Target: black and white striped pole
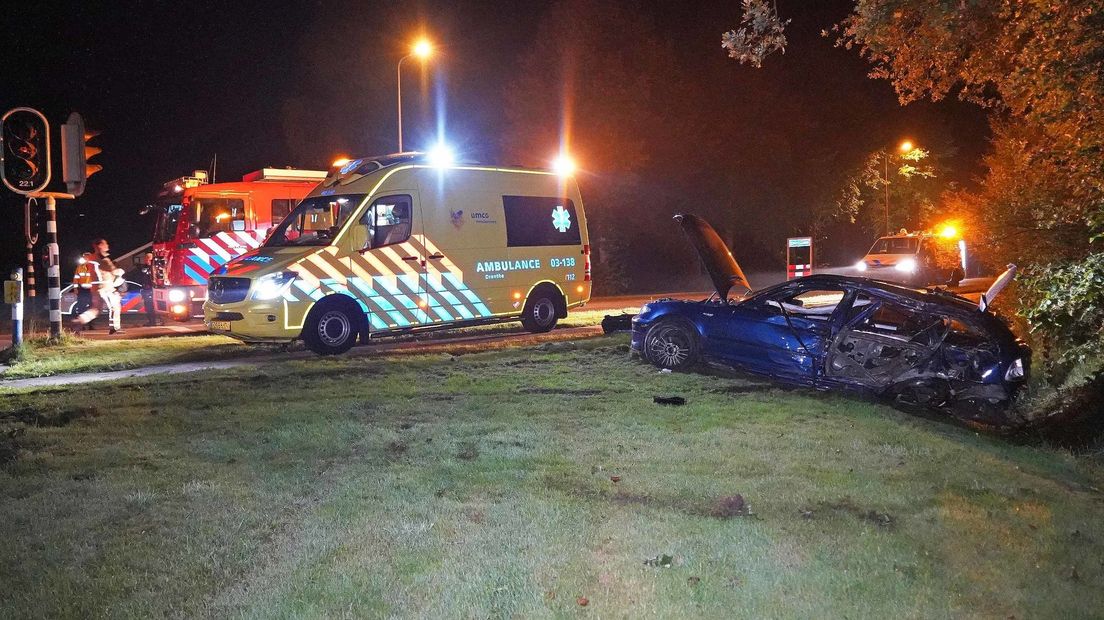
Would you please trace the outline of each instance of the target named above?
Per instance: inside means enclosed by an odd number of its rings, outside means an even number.
[[[49,317],[49,341],[56,341],[60,339],[62,331],[62,325],[60,309],[60,274],[59,247],[57,233],[56,206],[55,194],[51,193],[46,196],[47,218],[46,224],[48,265],[47,271],[48,285]]]
[[[11,322],[12,334],[11,338],[13,350],[23,345],[23,307],[24,303],[23,296],[23,268],[16,268],[11,273],[11,279],[4,283],[4,301],[12,306]]]
[[[71,194],[56,192],[40,192],[32,195],[36,198],[45,198],[47,216],[45,224],[46,230],[48,299],[49,319],[49,341],[56,342],[61,338],[62,326],[60,307],[61,292],[59,250],[57,230],[56,202],[57,198],[70,199],[76,198]]]

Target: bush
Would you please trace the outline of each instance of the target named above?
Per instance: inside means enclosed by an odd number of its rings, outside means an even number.
[[[1081,260],[1050,264],[1029,269],[1020,282],[1024,316],[1031,325],[1033,333],[1041,337],[1047,346],[1052,346],[1061,352],[1056,361],[1065,364],[1079,363],[1104,352],[1104,253],[1093,253]]]

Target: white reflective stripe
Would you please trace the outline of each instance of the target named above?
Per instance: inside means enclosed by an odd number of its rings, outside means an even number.
[[[244,245],[234,236],[232,236],[225,232],[216,233],[216,238],[221,241],[224,247],[232,251],[238,251],[234,248]]]
[[[208,269],[212,269],[216,266],[212,261],[209,254],[200,248],[196,247],[191,249],[192,254],[201,259],[205,265],[207,265]]]
[[[60,309],[54,310],[53,309],[49,311],[50,322],[61,322],[61,314]]]
[[[23,305],[25,305],[21,302],[12,305],[12,321],[21,321],[23,318]]]
[[[48,291],[48,299],[52,300],[56,299],[60,300],[61,296],[61,292],[59,288],[54,288],[50,287]]]
[[[60,277],[60,269],[58,265],[53,265],[48,267],[47,271],[48,277]]]
[[[251,249],[259,247],[260,243],[251,233],[238,232],[236,235],[240,241],[240,243],[245,245]]]
[[[213,251],[213,253],[222,258],[224,262],[233,257],[220,245],[212,239],[200,239],[198,240]]]
[[[46,231],[49,233],[57,233],[56,226],[56,220],[47,220],[46,225]]]

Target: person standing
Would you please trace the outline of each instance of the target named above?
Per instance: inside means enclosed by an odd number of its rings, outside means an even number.
[[[134,279],[141,287],[141,293],[144,311],[147,319],[147,326],[153,327],[159,325],[155,311],[153,289],[153,266],[154,254],[151,252],[146,252],[142,263]]]
[[[123,284],[122,276],[125,272],[116,266],[110,258],[109,243],[104,239],[97,239],[93,246],[97,251],[99,257],[100,283],[99,294],[103,304],[107,307],[109,315],[109,334],[121,333],[121,296],[119,289]]]
[[[102,310],[102,299],[99,293],[102,279],[100,268],[100,257],[97,242],[101,241],[93,242],[91,250],[82,255],[80,262],[74,276],[74,282],[78,287],[78,301],[74,311],[77,315],[73,320],[72,325],[73,330],[78,334],[87,329],[91,329],[91,324],[100,314]]]

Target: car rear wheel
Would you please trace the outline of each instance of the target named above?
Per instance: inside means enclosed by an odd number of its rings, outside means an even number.
[[[656,366],[673,370],[680,370],[690,367],[699,360],[699,345],[697,332],[689,323],[680,320],[668,319],[659,322],[651,327],[646,334],[644,344],[644,355],[649,362]]]
[[[558,305],[558,298],[562,298],[558,291],[550,287],[540,286],[532,292],[527,300],[521,316],[521,321],[526,330],[535,333],[543,333],[552,330],[558,322],[560,313]]]
[[[354,345],[363,326],[363,313],[358,305],[351,299],[335,296],[319,301],[308,315],[302,333],[302,337],[307,347],[312,351],[321,355],[334,355],[346,352]]]

